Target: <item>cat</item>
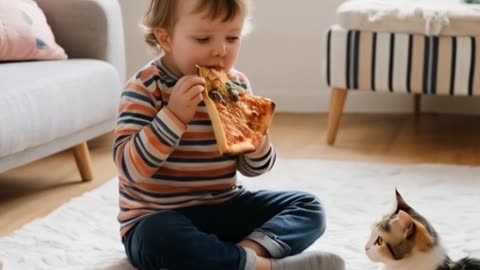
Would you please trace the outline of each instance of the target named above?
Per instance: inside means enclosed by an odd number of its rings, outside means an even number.
[[[370,237],[365,247],[366,254],[371,261],[384,263],[385,270],[480,270],[480,260],[467,257],[457,261],[454,261],[450,259],[440,241],[438,234],[427,220],[408,205],[396,189],[396,204],[395,211],[391,214],[386,215],[379,221],[374,224]]]

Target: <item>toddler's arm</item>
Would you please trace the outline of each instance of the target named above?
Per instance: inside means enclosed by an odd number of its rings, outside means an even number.
[[[275,162],[276,158],[276,153],[274,148],[269,139],[268,132],[263,138],[263,140],[259,147],[253,152],[244,154],[239,156],[239,160],[237,168],[239,172],[246,176],[257,176],[262,174],[271,170]]]
[[[158,102],[156,96],[161,96],[160,89],[152,91],[148,89],[141,80],[133,78],[127,84],[122,94],[119,106],[119,112],[115,131],[113,155],[116,164],[120,174],[130,181],[141,181],[150,177],[160,168],[169,156],[178,146],[182,135],[186,129],[186,125],[181,121],[165,106],[161,106],[158,112]]]

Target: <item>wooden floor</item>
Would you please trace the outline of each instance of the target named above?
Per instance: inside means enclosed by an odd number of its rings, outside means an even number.
[[[270,133],[280,158],[297,158],[341,160],[357,160],[377,162],[410,163],[440,163],[447,164],[480,165],[480,117],[423,114],[418,117],[411,115],[345,115],[342,120],[335,147],[329,146],[325,144],[326,114],[276,114]],[[0,236],[6,235],[33,219],[47,214],[71,198],[93,189],[116,175],[116,170],[111,156],[112,134],[107,134],[89,142],[94,168],[95,180],[88,183],[82,183],[71,152],[66,151],[16,169],[0,174]]]

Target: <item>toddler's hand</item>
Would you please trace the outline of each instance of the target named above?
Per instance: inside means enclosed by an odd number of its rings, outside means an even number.
[[[203,100],[202,93],[204,91],[205,81],[202,77],[195,75],[186,75],[177,81],[176,85],[174,87],[171,95],[169,100],[168,109],[174,113],[183,123],[188,124],[193,118],[197,109],[198,104]]]

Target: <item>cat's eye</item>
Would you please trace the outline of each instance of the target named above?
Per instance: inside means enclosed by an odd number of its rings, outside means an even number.
[[[378,245],[382,245],[383,241],[383,238],[379,236],[374,243],[374,244]]]

